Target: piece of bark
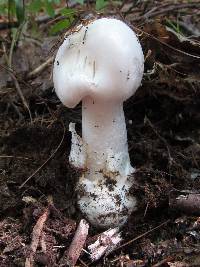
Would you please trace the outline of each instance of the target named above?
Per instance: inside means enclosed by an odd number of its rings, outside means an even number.
[[[95,261],[101,258],[104,254],[108,255],[120,242],[122,239],[120,235],[118,227],[113,229],[110,229],[106,231],[99,235],[96,241],[92,244],[88,246],[88,250],[90,254],[90,257],[92,261]]]
[[[200,216],[200,194],[191,192],[181,191],[176,191],[174,190],[170,192],[169,201],[169,206],[171,209],[181,211],[187,214],[191,214],[195,215]]]
[[[87,220],[82,219],[79,224],[74,237],[69,248],[64,255],[60,261],[61,267],[63,263],[63,265],[66,266],[66,265],[71,267],[75,266],[76,263],[81,253],[85,243],[86,239],[88,235],[89,224],[85,221]]]

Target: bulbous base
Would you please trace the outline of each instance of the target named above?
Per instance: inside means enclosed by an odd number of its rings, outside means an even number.
[[[129,192],[131,184],[129,184],[126,180],[126,184],[121,182],[116,182],[116,180],[101,180],[101,182],[97,182],[93,181],[83,178],[81,178],[78,185],[77,189],[78,195],[78,205],[81,211],[91,224],[96,227],[100,228],[121,227],[127,220],[129,215],[135,210],[137,209],[137,202],[135,198],[131,196]]]

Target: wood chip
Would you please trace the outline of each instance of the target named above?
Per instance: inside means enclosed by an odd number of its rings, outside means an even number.
[[[104,232],[99,235],[97,240],[92,244],[88,246],[88,250],[90,254],[90,257],[92,261],[96,261],[101,258],[104,254],[107,255],[115,249],[122,239],[120,235],[118,227],[113,229],[110,229]]]

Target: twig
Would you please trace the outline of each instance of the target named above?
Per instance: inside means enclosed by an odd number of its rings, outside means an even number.
[[[8,59],[8,64],[9,68],[12,68],[12,60],[14,48],[16,43],[18,34],[18,30],[15,30],[13,36],[10,49]]]
[[[65,132],[66,130],[63,124],[63,135],[61,140],[58,146],[57,147],[47,160],[38,168],[21,184],[19,188],[20,190],[23,186],[24,187],[25,184],[37,173],[53,158],[61,146],[63,142],[65,136]]]
[[[40,217],[35,225],[33,229],[32,235],[32,239],[31,243],[30,248],[31,249],[29,257],[27,257],[25,263],[25,267],[33,267],[34,261],[34,255],[36,251],[39,244],[40,238],[41,237],[44,225],[47,219],[49,214],[49,210],[47,208],[45,211]]]
[[[13,52],[16,44],[19,39],[22,32],[23,28],[25,24],[26,23],[22,23],[14,32],[11,44],[10,51],[9,50],[8,65],[11,69],[12,68],[12,64]]]
[[[0,155],[0,158],[10,158],[21,159],[32,160],[30,158],[18,156],[2,155]]]
[[[32,124],[32,117],[31,112],[29,108],[28,104],[22,92],[17,79],[13,73],[10,73],[10,74],[12,78],[18,93],[21,99],[24,106],[28,111],[30,118]]]
[[[22,92],[18,81],[13,71],[10,67],[6,67],[1,64],[0,63],[0,67],[4,69],[8,72],[12,79],[14,83],[16,89],[21,99],[22,103],[27,110],[28,110],[31,122],[32,122],[32,116],[27,102]]]
[[[37,75],[41,73],[47,66],[53,62],[54,56],[51,57],[46,61],[39,66],[29,73],[28,72],[27,78],[29,79],[33,78]]]
[[[179,25],[183,28],[190,34],[192,35],[189,37],[191,41],[191,37],[198,37],[200,36],[200,32],[199,28],[195,27],[193,24],[189,24],[189,23],[183,21],[179,21]],[[195,41],[197,41],[196,39]]]
[[[145,19],[146,18],[150,18],[150,17],[152,18],[159,15],[173,11],[179,11],[180,13],[180,9],[191,8],[196,8],[200,7],[200,4],[196,3],[185,3],[181,4],[171,5],[165,8],[151,13],[149,16],[144,14]]]
[[[0,25],[0,30],[9,29],[13,28],[17,28],[19,25],[19,23],[17,22],[1,22]]]
[[[0,30],[15,28],[18,28],[20,25],[18,21],[12,21],[8,20],[7,22],[1,21],[0,24]],[[48,15],[41,15],[37,17],[36,17],[34,21],[39,25],[46,23],[50,20],[52,20],[52,17]],[[59,15],[61,10],[63,9],[61,8],[60,8],[53,10],[55,11],[55,15],[57,16]],[[71,5],[69,6],[73,7],[76,3],[75,2],[71,2]],[[77,13],[80,12],[76,10],[72,11],[74,13],[72,14]],[[81,12],[81,9],[80,11]],[[65,17],[66,19],[66,16]]]
[[[153,90],[154,93],[158,95],[165,96],[169,97],[169,98],[173,99],[178,102],[188,102],[192,101],[192,97],[188,96],[184,97],[180,97],[175,94],[171,93],[172,92],[167,92],[163,90]]]
[[[173,259],[174,258],[170,256],[166,258],[153,265],[152,267],[161,267],[167,263],[168,261],[172,261]]]
[[[159,9],[160,10],[162,8],[166,8],[164,7],[171,5],[167,3],[167,4],[156,6],[154,6],[148,11],[143,15],[140,17],[145,17],[145,18],[149,17],[152,13]]]
[[[200,4],[196,3],[182,3],[184,4],[169,5],[166,7],[162,9],[155,11],[152,12],[151,10],[144,14],[144,15],[136,17],[131,21],[133,22],[138,21],[142,19],[147,19],[152,18],[159,15],[162,15],[169,12],[176,11],[180,12],[180,9],[191,8],[199,8],[200,6]]]
[[[173,161],[173,158],[172,158],[170,150],[167,142],[164,137],[161,136],[155,128],[149,119],[146,117],[145,120],[149,125],[153,131],[157,136],[164,144],[166,147],[168,153],[169,161],[169,165],[170,167]]]
[[[144,213],[143,217],[145,217],[147,213],[149,205],[149,203],[147,203]]]
[[[156,37],[141,29],[137,27],[132,25],[131,27],[153,39],[173,50],[186,56],[188,56],[196,59],[200,59],[200,56],[195,55],[184,51],[176,48],[172,46],[167,43],[164,42],[160,40]]]
[[[84,261],[79,258],[80,263],[85,267],[89,267],[88,266]]]
[[[140,235],[125,243],[118,247],[113,250],[114,251],[118,250],[138,240],[150,233],[158,229],[167,224],[170,220],[168,220],[155,227]]]
[[[62,266],[63,263],[65,267],[66,265],[66,264],[71,267],[75,266],[78,259],[81,253],[86,240],[88,234],[89,224],[83,219],[82,219],[79,224],[74,237],[66,254],[65,256],[65,252],[60,262],[61,266]]]

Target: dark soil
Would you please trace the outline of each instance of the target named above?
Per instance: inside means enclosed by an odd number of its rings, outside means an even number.
[[[143,16],[152,6],[145,7],[141,4],[137,7],[138,21],[134,22],[134,10],[130,10],[124,6],[126,18],[130,25],[136,25],[146,58],[144,80],[136,95],[124,104],[128,132],[129,148],[132,165],[136,167],[135,182],[132,191],[139,199],[140,206],[138,212],[134,213],[122,230],[123,244],[137,237],[138,239],[115,251],[103,259],[91,264],[87,254],[83,253],[78,266],[101,266],[182,266],[200,266],[200,225],[199,214],[186,214],[170,208],[169,203],[170,191],[175,190],[181,194],[181,190],[200,193],[200,54],[199,37],[187,38],[183,42],[176,33],[166,28],[166,20],[163,16],[158,19],[151,18],[147,22]],[[34,258],[35,266],[60,266],[59,262],[72,240],[76,227],[82,216],[76,206],[75,184],[79,174],[69,166],[68,159],[70,148],[71,137],[68,131],[68,125],[70,121],[76,122],[77,131],[81,134],[81,110],[80,106],[72,110],[63,107],[55,95],[50,77],[51,65],[32,79],[27,79],[27,73],[45,61],[44,57],[56,42],[57,38],[46,38],[40,47],[29,41],[20,42],[13,55],[13,67],[16,71],[16,77],[29,107],[30,113],[24,106],[7,69],[0,67],[1,74],[0,103],[0,260],[0,266],[4,267],[24,266],[25,260],[29,252],[33,228],[41,215],[48,207],[50,211],[43,230],[46,247],[46,254],[40,245]],[[88,239],[101,232],[91,226]],[[163,223],[162,226],[143,236],[138,236]],[[186,10],[188,16],[196,12],[194,6],[192,10]],[[177,16],[165,14],[172,20]],[[187,37],[187,29],[182,28],[183,32]],[[5,66],[2,54],[1,66]],[[198,27],[193,21],[194,27]]]

